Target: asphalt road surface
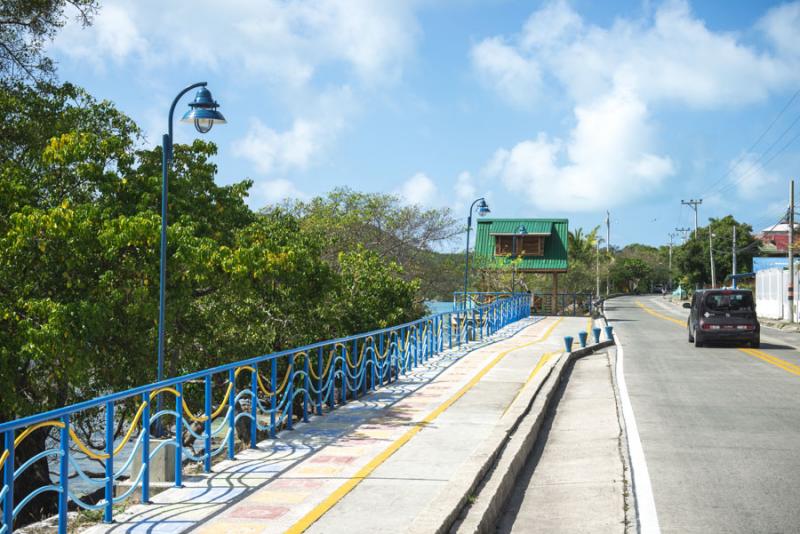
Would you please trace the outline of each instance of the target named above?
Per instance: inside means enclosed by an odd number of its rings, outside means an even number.
[[[649,473],[658,520],[662,532],[800,532],[800,349],[800,334],[762,328],[761,350],[724,346],[696,348],[688,342],[685,321],[687,311],[658,297],[645,296],[613,299],[606,302],[606,315],[618,334],[624,350],[624,373]]]

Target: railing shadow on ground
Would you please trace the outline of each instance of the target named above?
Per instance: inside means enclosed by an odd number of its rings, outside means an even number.
[[[414,370],[413,374],[345,405],[327,415],[311,417],[307,423],[298,423],[294,430],[281,432],[276,438],[260,443],[258,448],[241,451],[257,457],[250,458],[237,458],[236,462],[209,474],[186,478],[186,489],[202,491],[183,497],[180,502],[161,501],[157,495],[152,501],[163,507],[147,509],[125,518],[124,523],[108,528],[109,533],[127,531],[134,522],[138,532],[144,523],[152,523],[151,529],[165,526],[169,519],[191,510],[197,512],[205,503],[210,507],[224,506],[210,513],[182,532],[190,532],[205,525],[236,504],[246,499],[254,493],[280,481],[282,476],[327,446],[335,444],[343,438],[355,441],[384,441],[356,431],[374,422],[382,427],[411,427],[420,424],[413,421],[413,415],[404,413],[392,414],[395,421],[386,421],[387,411],[393,410],[397,404],[432,383],[466,355],[479,349],[513,337],[542,317],[521,321],[503,331],[500,336],[495,335],[443,353],[437,358]],[[303,476],[309,480],[338,478],[331,475]],[[338,421],[345,422],[329,429],[323,428]],[[202,500],[206,495],[214,500],[207,503]],[[263,473],[264,477],[252,476]],[[370,414],[364,418],[360,413]],[[219,489],[227,492],[217,494]]]
[[[183,486],[183,466],[186,461],[202,462],[205,471],[210,473],[213,457],[226,452],[229,460],[235,457],[235,431],[240,420],[249,425],[250,447],[255,449],[259,430],[274,438],[281,429],[291,430],[300,421],[307,422],[314,412],[318,417],[353,399],[394,383],[445,350],[488,338],[505,326],[529,315],[529,295],[516,294],[486,305],[432,315],[407,324],[257,357],[145,385],[47,412],[0,424],[4,450],[0,456],[3,477],[0,489],[0,534],[11,534],[18,514],[28,503],[44,492],[58,493],[58,533],[67,533],[67,508],[71,502],[85,509],[103,512],[105,523],[113,522],[114,505],[124,501],[138,488],[143,502],[150,502],[150,462],[163,447],[173,447],[175,456],[174,486]],[[14,491],[14,483],[33,463],[43,460],[54,463],[59,474],[57,483],[39,487],[24,496]],[[71,424],[90,413],[97,419],[104,410],[105,446],[103,451],[93,450],[80,440]],[[57,447],[44,450],[30,458],[15,461],[15,449],[34,431],[45,431],[58,436]],[[96,503],[86,502],[69,488],[70,472],[101,491],[105,497]],[[115,403],[138,400],[138,409],[121,440],[114,430],[124,428],[124,422],[115,417]],[[170,436],[151,450],[150,429],[164,417],[175,420],[174,429],[166,428]],[[91,477],[79,465],[83,458],[98,460],[105,466],[105,477]],[[184,444],[184,433],[191,434],[202,446],[202,454]],[[122,495],[115,495],[115,488],[129,473],[131,484]],[[141,459],[141,467],[134,477],[130,465],[137,454]],[[119,467],[120,451],[132,444],[133,449]],[[190,401],[204,406],[200,415],[190,409]],[[173,407],[162,408],[162,397],[174,399]],[[225,391],[215,406],[214,386]],[[194,430],[192,422],[201,426],[202,430]]]

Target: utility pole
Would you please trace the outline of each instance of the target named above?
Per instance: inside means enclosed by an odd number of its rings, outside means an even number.
[[[789,266],[789,282],[787,294],[788,294],[789,312],[789,322],[794,324],[794,312],[795,308],[794,303],[794,274],[793,251],[794,229],[794,182],[793,178],[790,182],[789,222],[788,260]]]
[[[712,239],[714,236],[709,227],[709,245],[710,259],[711,277],[711,281],[712,289],[716,287],[716,280],[714,259],[713,250],[713,243]]]
[[[694,210],[695,218],[695,222],[694,237],[697,238],[698,224],[698,206],[704,201],[701,199],[691,199],[687,201],[681,200],[682,205],[688,205]]]
[[[691,230],[690,228],[679,228],[675,227],[676,232],[680,232],[682,235],[684,243],[686,242],[688,238],[688,233],[692,231]]]
[[[599,299],[600,292],[600,288],[599,265],[599,253],[600,243],[601,239],[597,239],[596,242],[596,295]]]
[[[670,242],[669,245],[669,255],[668,274],[669,278],[668,283],[668,287],[671,291],[672,287],[672,264],[673,244],[673,240],[677,235],[677,233],[669,233]]]
[[[608,257],[610,253],[610,213],[611,212],[607,211],[606,226],[607,230],[606,245],[606,253]],[[609,275],[607,270],[606,285],[606,296],[610,295],[609,294]]]
[[[733,227],[732,248],[732,286],[735,290],[737,286],[737,281],[736,277],[737,271],[737,244],[736,246],[737,238],[737,229],[735,223]]]

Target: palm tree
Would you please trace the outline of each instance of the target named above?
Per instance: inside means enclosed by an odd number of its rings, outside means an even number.
[[[582,228],[578,228],[568,233],[568,258],[570,262],[580,262],[587,263],[591,261],[595,252],[595,247],[597,243],[600,226],[598,225],[591,230],[588,234],[584,235]]]

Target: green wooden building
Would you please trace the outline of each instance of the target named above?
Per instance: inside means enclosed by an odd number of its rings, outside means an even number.
[[[503,265],[499,262],[505,259],[520,258],[516,271],[520,272],[552,274],[553,279],[552,290],[554,303],[558,290],[558,274],[566,272],[568,267],[568,219],[514,219],[504,218],[502,219],[481,219],[477,221],[476,242],[474,251],[476,268],[489,268],[493,265]]]

